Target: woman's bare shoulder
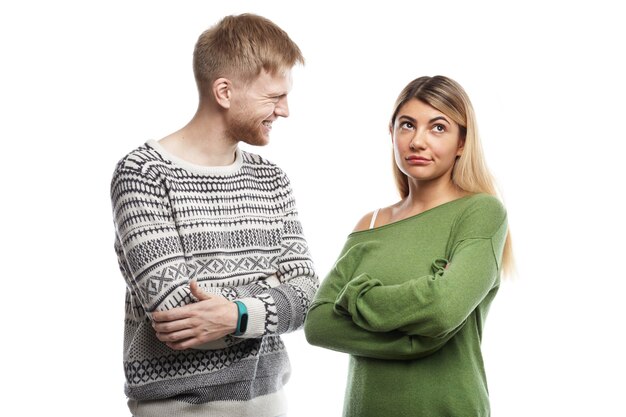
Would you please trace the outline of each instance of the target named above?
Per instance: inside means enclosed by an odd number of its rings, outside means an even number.
[[[354,229],[353,232],[356,232],[369,229],[370,227],[371,220],[374,214],[374,211],[373,211],[366,214],[359,220]]]
[[[353,231],[356,232],[373,228],[386,224],[389,220],[389,216],[395,206],[395,205],[386,207],[382,207],[366,214],[359,220]],[[377,216],[372,226],[372,216]]]

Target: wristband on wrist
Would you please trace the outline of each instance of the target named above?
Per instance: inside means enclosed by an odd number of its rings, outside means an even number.
[[[248,313],[246,305],[240,301],[234,301],[237,306],[238,312],[237,326],[234,335],[236,336],[240,336],[246,332],[248,321]]]

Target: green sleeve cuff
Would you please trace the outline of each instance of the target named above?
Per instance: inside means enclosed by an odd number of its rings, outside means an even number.
[[[334,311],[338,314],[352,317],[352,319],[357,325],[361,326],[361,322],[360,315],[357,308],[357,304],[358,300],[374,287],[381,286],[382,284],[379,280],[370,278],[368,274],[364,273],[359,275],[348,282],[344,288],[339,293],[334,304]]]

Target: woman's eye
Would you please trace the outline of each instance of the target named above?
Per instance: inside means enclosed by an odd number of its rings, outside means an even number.
[[[407,121],[405,121],[400,123],[400,128],[405,129],[413,129],[414,127],[414,126],[411,122]]]
[[[440,124],[438,124],[433,126],[433,130],[438,133],[442,133],[445,132],[445,126]]]

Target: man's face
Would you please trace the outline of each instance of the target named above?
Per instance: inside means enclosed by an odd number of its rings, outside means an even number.
[[[269,141],[269,135],[274,121],[279,117],[288,117],[289,113],[287,95],[292,85],[291,71],[287,70],[272,74],[264,70],[257,78],[245,84],[238,84],[233,87],[233,96],[231,102],[231,107],[228,113],[228,122],[227,133],[230,138],[247,143],[251,145],[260,146],[266,145]]]

